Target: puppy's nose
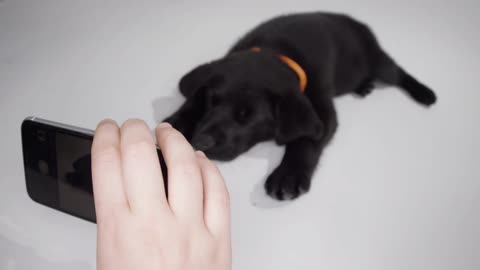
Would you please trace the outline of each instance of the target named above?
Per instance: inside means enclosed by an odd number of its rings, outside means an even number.
[[[196,150],[205,151],[211,148],[215,145],[215,141],[213,137],[209,135],[197,135],[199,136],[194,136],[194,138],[192,140],[192,144]]]

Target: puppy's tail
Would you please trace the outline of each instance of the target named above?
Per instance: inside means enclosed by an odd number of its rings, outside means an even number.
[[[386,53],[383,53],[377,74],[377,79],[385,83],[401,87],[404,91],[410,95],[413,99],[419,103],[428,106],[434,105],[437,100],[436,94],[428,87],[423,84],[417,80],[407,72],[396,64]]]
[[[431,106],[436,102],[437,98],[435,93],[429,88],[417,80],[409,74],[402,69],[400,69],[400,75],[399,86],[403,88],[412,98],[418,102],[427,106]]]

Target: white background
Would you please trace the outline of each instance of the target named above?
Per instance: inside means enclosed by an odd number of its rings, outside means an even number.
[[[283,149],[267,142],[232,162],[219,165],[228,183],[232,199],[234,269],[343,269],[480,270],[480,199],[479,142],[480,90],[478,86],[480,36],[479,1],[349,1],[220,1],[216,3],[203,1],[31,1],[0,0],[0,269],[95,269],[95,225],[46,208],[30,200],[25,191],[20,139],[20,123],[27,116],[32,115],[92,129],[101,118],[110,117],[120,122],[132,117],[143,118],[152,127],[183,101],[176,88],[179,78],[196,65],[223,55],[239,36],[258,23],[274,15],[299,11],[329,10],[349,13],[370,25],[387,51],[408,71],[435,90],[439,97],[439,103],[429,110],[419,106],[396,88],[382,89],[363,99],[346,96],[336,100],[340,126],[334,139],[321,160],[310,193],[291,203],[279,204],[266,200],[260,186],[282,155]]]

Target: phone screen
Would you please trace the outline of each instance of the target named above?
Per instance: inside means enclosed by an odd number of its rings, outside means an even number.
[[[59,202],[60,207],[88,219],[95,219],[95,211],[94,202],[92,198],[93,191],[91,169],[91,161],[90,150],[93,141],[59,132],[55,134],[56,145],[57,173],[58,180]]]
[[[25,173],[28,194],[34,201],[87,220],[96,222],[92,183],[90,151],[94,136],[73,130],[35,121],[25,120],[22,125],[22,137]]]

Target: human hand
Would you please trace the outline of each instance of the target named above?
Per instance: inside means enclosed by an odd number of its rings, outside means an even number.
[[[142,120],[129,120],[119,128],[116,123],[110,120],[100,122],[96,130],[92,150],[92,172],[98,232],[97,239],[97,270],[191,270],[231,270],[230,215],[229,196],[222,177],[215,165],[200,152],[196,153],[182,135],[168,124],[160,124],[156,130],[156,136],[168,169],[168,201],[166,197],[161,170],[154,140],[147,125]]]

